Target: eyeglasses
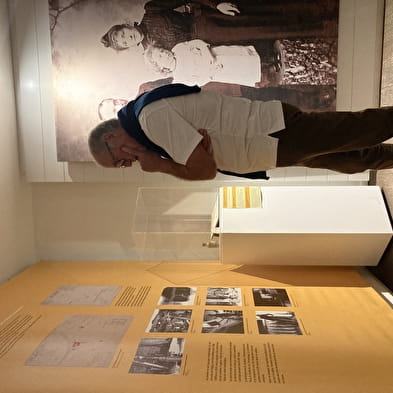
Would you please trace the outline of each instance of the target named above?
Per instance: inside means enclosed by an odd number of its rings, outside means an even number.
[[[114,167],[119,168],[125,168],[129,165],[127,165],[128,160],[124,159],[117,160],[109,145],[105,140],[104,143],[106,147],[106,148],[112,159],[113,165]]]

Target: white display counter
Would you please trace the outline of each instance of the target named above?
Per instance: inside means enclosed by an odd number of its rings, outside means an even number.
[[[286,187],[261,187],[262,199],[262,208],[223,208],[223,188],[220,188],[219,199],[219,222],[220,256],[221,262],[227,264],[299,265],[346,265],[373,266],[377,265],[392,236],[392,228],[380,188],[375,186],[300,187],[290,186]]]

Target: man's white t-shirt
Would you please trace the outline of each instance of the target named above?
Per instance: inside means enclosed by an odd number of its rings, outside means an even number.
[[[202,138],[197,129],[206,129],[211,138],[215,161],[218,169],[239,173],[245,173],[271,169],[276,167],[276,163],[278,139],[267,135],[285,128],[281,101],[252,101],[246,98],[229,96],[209,91],[196,93],[158,100],[143,108],[139,116],[141,126],[148,138],[161,147],[169,154],[174,161],[184,165]]]

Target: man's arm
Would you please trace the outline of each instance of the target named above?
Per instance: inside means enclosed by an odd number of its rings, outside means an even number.
[[[180,164],[170,159],[163,158],[157,153],[150,151],[140,152],[138,155],[138,160],[142,169],[143,170],[149,172],[159,172],[172,175],[185,180],[207,180],[212,179],[216,176],[217,168],[213,155],[206,150],[204,146],[204,140],[202,140],[196,147],[188,159],[185,165]]]
[[[144,149],[135,150],[135,147],[133,147],[126,145],[121,148],[123,152],[129,153],[135,156],[139,162],[142,170],[149,172],[159,172],[168,174],[187,180],[205,180],[212,179],[216,176],[217,168],[214,158],[214,154],[210,136],[205,128],[196,130],[202,135],[202,139],[190,155],[185,165],[180,164],[170,159],[166,159],[162,157],[157,153],[150,150]]]

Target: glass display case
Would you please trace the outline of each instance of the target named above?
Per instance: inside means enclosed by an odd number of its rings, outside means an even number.
[[[218,187],[142,187],[138,189],[135,213],[132,228],[132,235],[137,253],[141,260],[214,260],[219,259],[219,248],[210,242],[211,218],[217,198]]]

